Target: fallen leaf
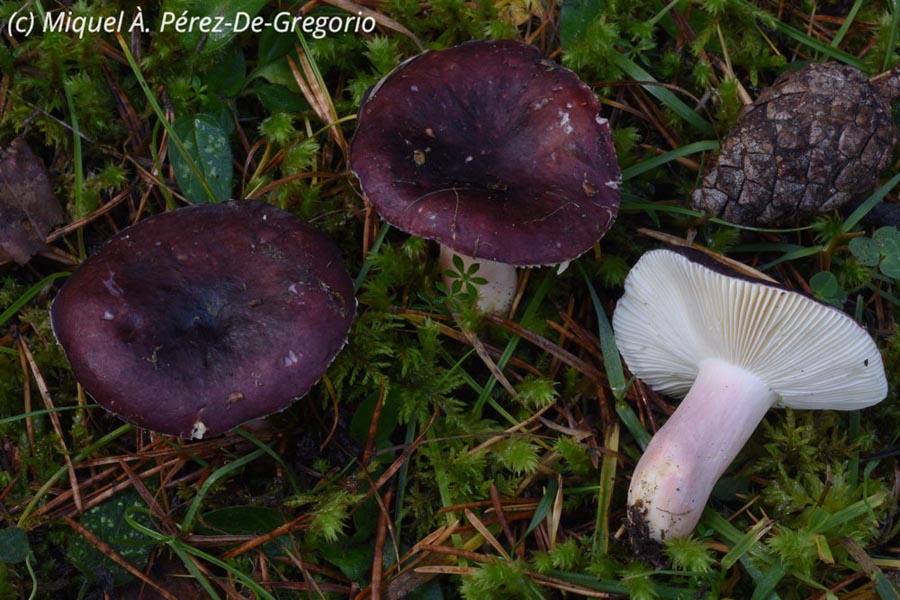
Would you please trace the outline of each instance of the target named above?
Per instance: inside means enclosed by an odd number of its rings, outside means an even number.
[[[55,196],[46,169],[22,138],[16,138],[6,149],[0,148],[0,264],[11,260],[24,265],[33,256],[44,249],[47,236],[52,227],[62,222],[65,216],[59,202]]]

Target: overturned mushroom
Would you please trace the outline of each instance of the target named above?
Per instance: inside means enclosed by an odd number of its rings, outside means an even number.
[[[593,93],[575,74],[543,56],[535,47],[516,41],[470,42],[447,50],[422,53],[399,66],[368,92],[359,111],[358,126],[350,147],[350,164],[365,194],[386,221],[407,232],[437,241],[452,252],[441,250],[448,269],[453,252],[483,265],[478,275],[496,283],[493,298],[483,288],[479,302],[483,309],[502,313],[510,306],[515,288],[515,267],[565,263],[581,255],[605,234],[617,214],[620,176],[607,121],[598,117],[599,104]]]
[[[699,253],[686,250],[657,250],[646,253],[631,270],[613,316],[616,343],[631,371],[658,392],[685,398],[651,441],[634,472],[628,494],[629,516],[635,530],[654,540],[690,535],[697,523],[713,487],[771,407],[844,410],[859,409],[878,403],[887,395],[887,384],[880,354],[871,336],[847,315],[833,307],[773,284],[740,276]]]
[[[154,216],[122,231],[79,267],[62,288],[51,306],[52,327],[70,362],[76,378],[100,405],[138,426],[174,436],[200,438],[224,432],[244,422],[282,410],[312,387],[344,344],[356,309],[353,287],[337,248],[323,235],[295,216],[258,201],[234,201],[224,203],[192,206]]]

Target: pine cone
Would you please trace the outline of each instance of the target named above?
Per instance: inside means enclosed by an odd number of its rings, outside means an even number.
[[[874,190],[879,173],[889,165],[897,135],[891,114],[890,98],[873,85],[863,73],[850,66],[834,63],[822,63],[780,76],[772,86],[762,91],[756,101],[743,109],[735,125],[724,139],[717,163],[704,176],[702,186],[692,194],[692,207],[735,223],[762,226],[784,227],[800,223],[808,216],[837,208],[853,197]]]

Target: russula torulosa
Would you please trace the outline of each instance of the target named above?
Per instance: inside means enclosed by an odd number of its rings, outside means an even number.
[[[598,117],[599,103],[593,92],[572,72],[543,56],[537,48],[521,42],[507,40],[469,42],[446,50],[423,53],[401,64],[366,93],[358,114],[358,126],[350,147],[350,163],[363,191],[384,220],[406,232],[440,242],[445,269],[450,269],[453,252],[482,265],[477,275],[495,283],[493,291],[479,290],[479,305],[488,312],[506,312],[515,293],[516,267],[567,263],[592,247],[610,227],[618,211],[620,174],[607,120]]]
[[[658,393],[685,398],[650,442],[634,471],[628,494],[629,520],[654,540],[688,536],[697,524],[713,487],[771,407],[844,410],[859,409],[878,403],[887,395],[887,383],[880,353],[870,335],[847,315],[836,308],[780,286],[739,275],[694,250],[654,250],[643,255],[626,277],[625,292],[612,315],[617,346],[630,370]]]
[[[264,202],[235,201],[186,207],[150,217],[120,232],[75,270],[50,307],[53,330],[67,356],[76,378],[99,404],[134,425],[174,436],[199,438],[223,433],[243,423],[284,409],[316,383],[345,342],[355,311],[354,289],[335,244],[305,222]]]

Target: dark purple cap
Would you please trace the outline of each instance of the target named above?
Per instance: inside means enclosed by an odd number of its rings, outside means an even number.
[[[598,117],[599,104],[593,92],[571,71],[544,57],[539,50],[520,41],[474,41],[442,51],[426,52],[403,63],[369,91],[358,113],[358,127],[350,146],[350,163],[366,195],[386,221],[414,235],[437,240],[460,254],[523,266],[554,264],[573,259],[592,247],[610,227],[618,210],[620,174],[607,121]]]
[[[355,311],[354,289],[337,248],[328,238],[300,219],[267,204],[254,201],[233,201],[224,203],[196,205],[150,217],[116,235],[69,278],[51,306],[52,326],[79,382],[105,408],[137,426],[180,437],[203,437],[222,433],[246,421],[280,411],[313,386],[345,343]]]

